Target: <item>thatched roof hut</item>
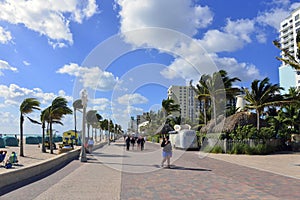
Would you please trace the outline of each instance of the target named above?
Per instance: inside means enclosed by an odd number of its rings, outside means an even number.
[[[215,125],[214,120],[209,121],[209,123],[205,126],[201,128],[200,132],[205,133],[218,133],[223,132],[223,133],[227,132],[231,132],[239,126],[252,125],[256,127],[257,123],[257,117],[255,113],[245,112],[239,112],[226,118],[223,116],[218,117],[217,122]],[[260,122],[260,126],[263,127],[267,125],[265,121],[261,119]]]

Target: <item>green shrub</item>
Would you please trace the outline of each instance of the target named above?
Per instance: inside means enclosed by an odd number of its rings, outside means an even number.
[[[244,150],[245,154],[250,155],[256,154],[255,153],[255,148],[253,147],[248,146],[250,145],[244,145]]]
[[[206,145],[203,150],[203,151],[208,153],[212,151],[213,147],[208,145]]]
[[[235,144],[234,144],[231,151],[229,152],[232,154],[244,154],[245,152],[245,145],[241,143],[237,143]]]
[[[220,146],[215,146],[211,149],[211,153],[223,153],[222,147]]]

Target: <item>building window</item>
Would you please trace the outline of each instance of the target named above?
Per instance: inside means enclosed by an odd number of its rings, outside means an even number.
[[[298,13],[295,17],[295,21],[297,21],[299,19],[299,15]]]
[[[295,27],[298,27],[300,25],[300,21],[298,21],[295,25]]]
[[[288,24],[289,23],[285,23],[282,27],[283,28],[287,26]]]

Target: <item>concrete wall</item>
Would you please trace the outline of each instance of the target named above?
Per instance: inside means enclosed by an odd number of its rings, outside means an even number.
[[[19,169],[11,171],[6,173],[0,174],[0,192],[3,188],[11,186],[17,183],[19,183],[33,177],[38,176],[44,173],[58,169],[64,166],[73,160],[77,159],[79,158],[81,149],[78,149],[60,154],[52,158],[38,163],[34,163],[31,165],[25,166]],[[105,141],[104,143],[96,144],[93,149],[97,149],[102,147],[106,144],[107,144]]]

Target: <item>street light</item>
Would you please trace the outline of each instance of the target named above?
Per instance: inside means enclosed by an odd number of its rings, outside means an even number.
[[[87,92],[84,88],[82,91],[81,89],[80,95],[81,93],[81,98],[83,109],[82,126],[82,140],[81,157],[81,162],[87,162],[87,160],[85,148],[85,133],[86,121],[85,123],[86,117],[86,110],[88,98],[86,97],[88,97]]]

